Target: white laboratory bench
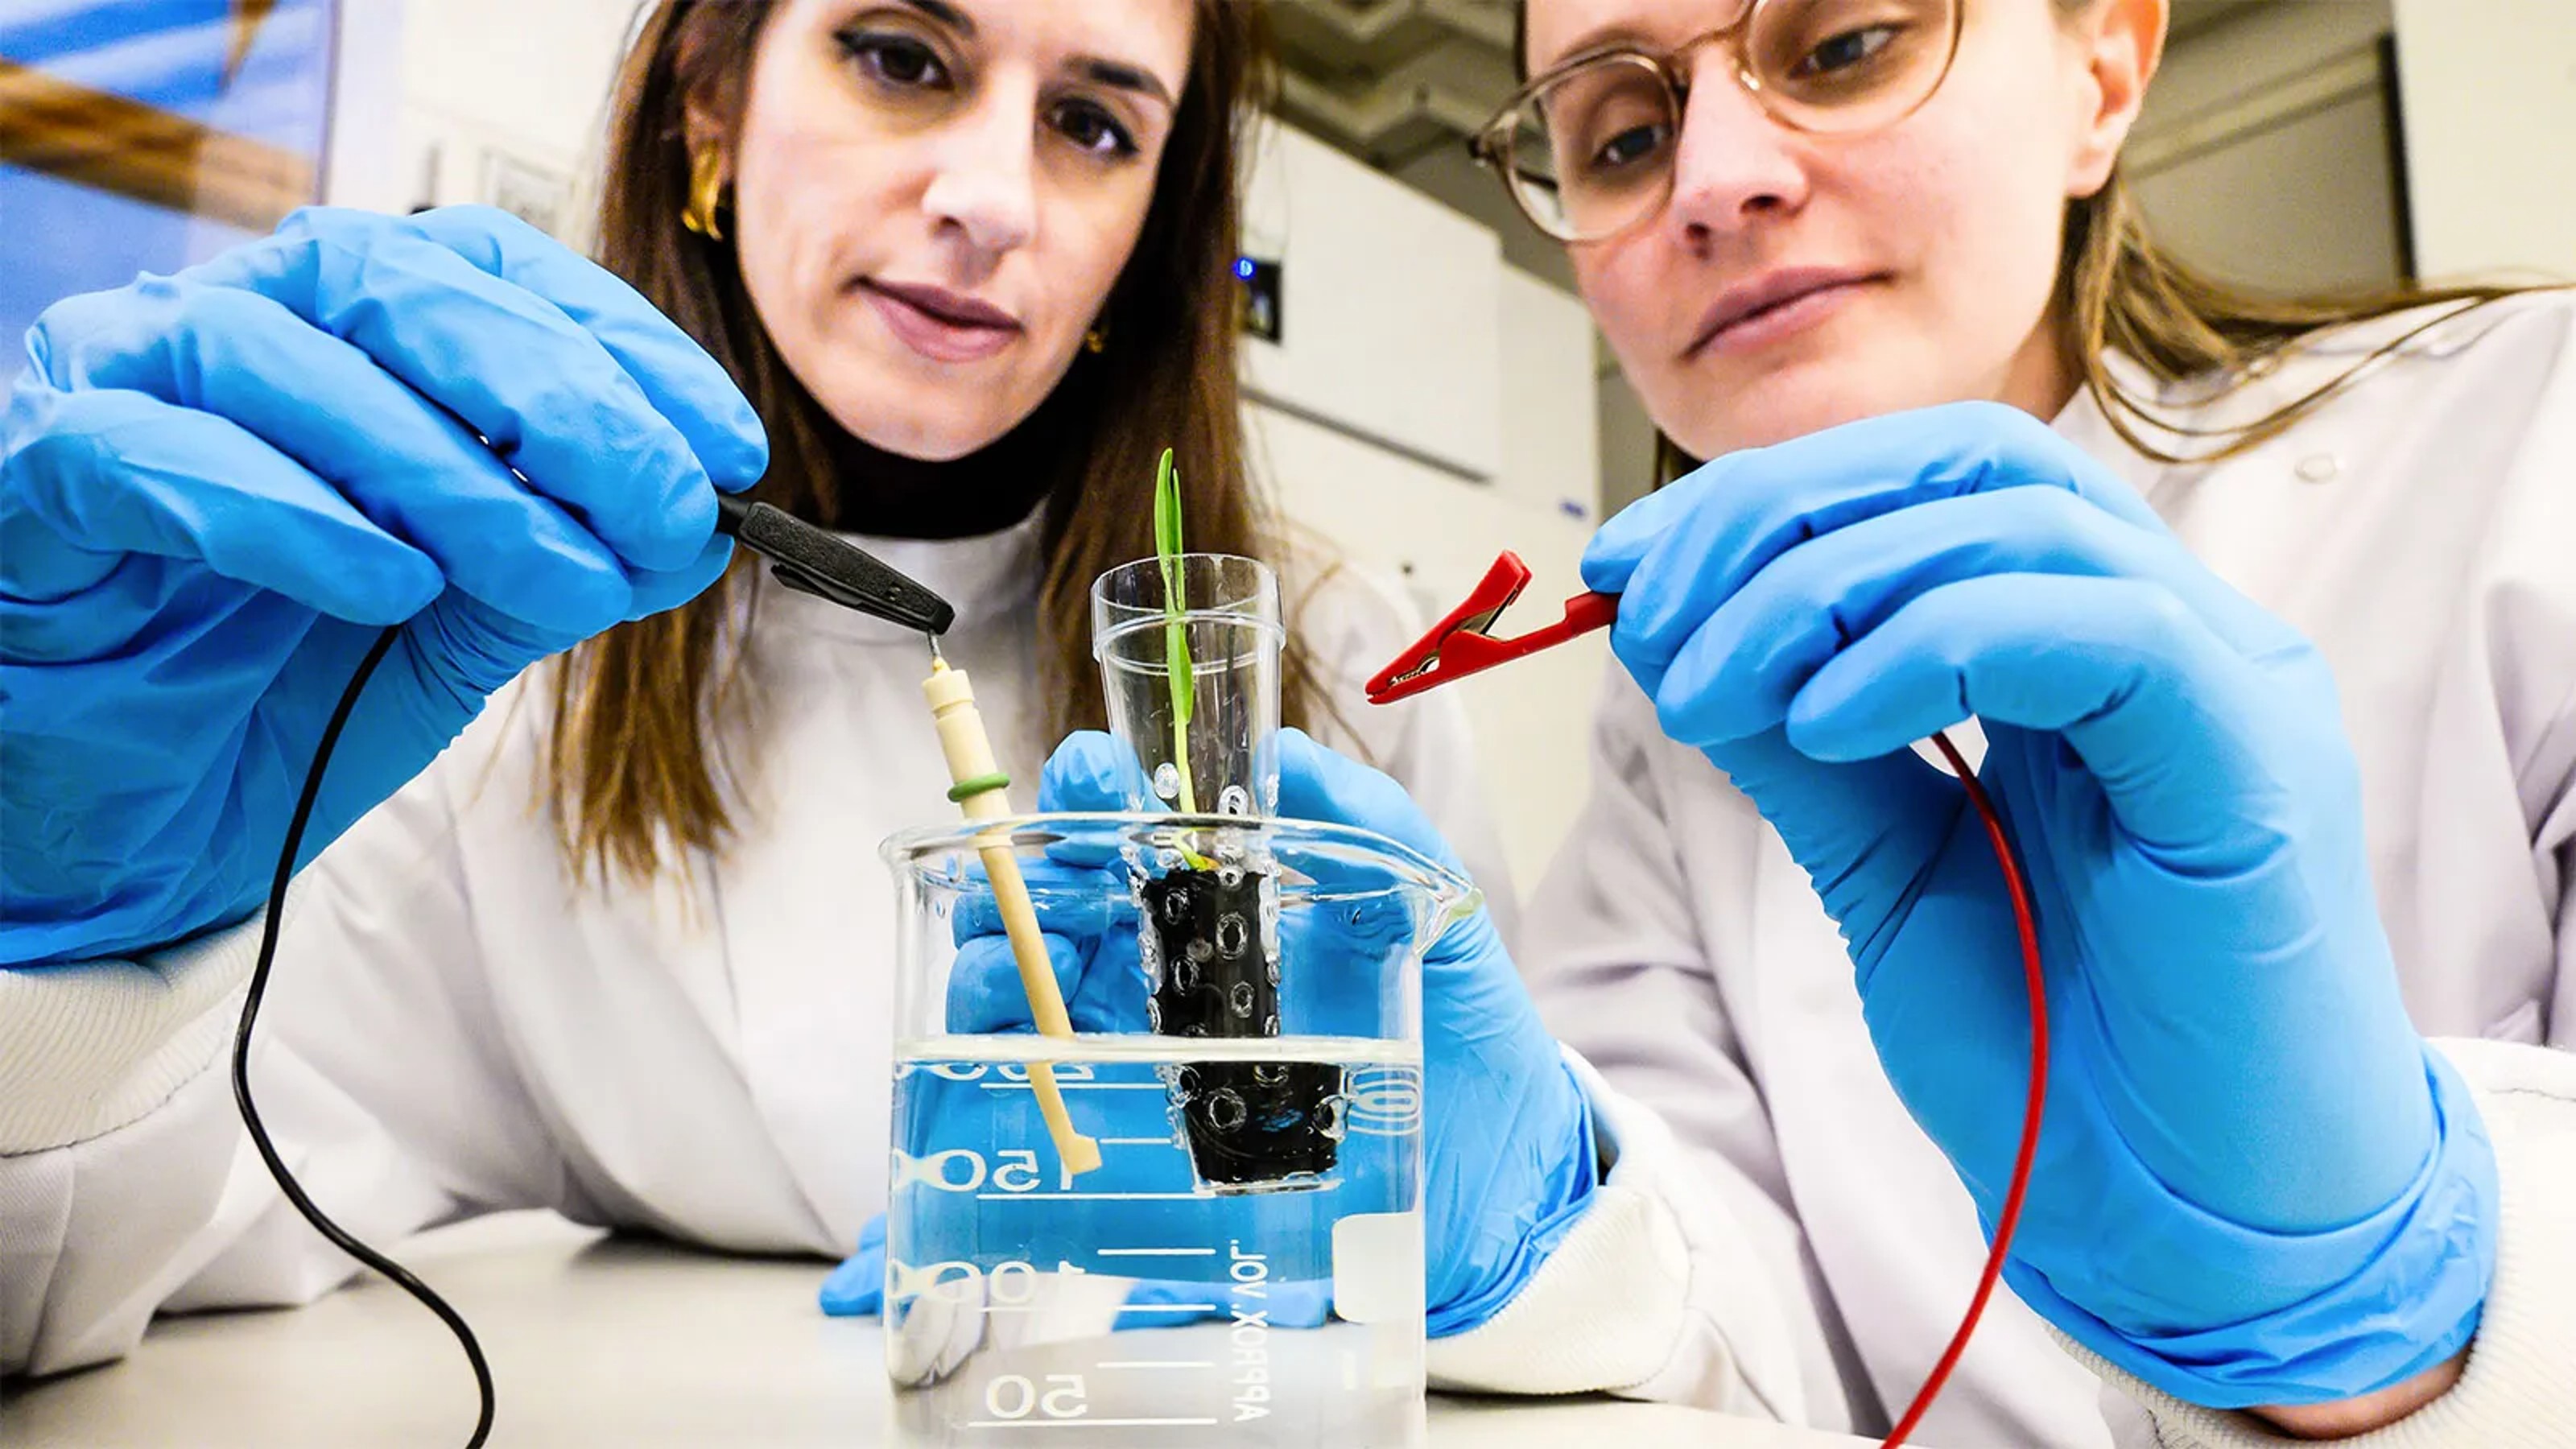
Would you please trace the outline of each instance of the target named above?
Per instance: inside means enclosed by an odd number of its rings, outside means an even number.
[[[627,1448],[843,1449],[882,1442],[887,1393],[877,1323],[823,1318],[813,1302],[822,1264],[720,1257],[596,1234],[536,1215],[508,1215],[426,1234],[395,1255],[449,1297],[478,1332],[495,1374],[499,1400],[492,1449],[611,1445]],[[131,1357],[116,1365],[13,1388],[0,1412],[0,1441],[17,1449],[248,1449],[462,1446],[476,1408],[469,1370],[445,1327],[398,1289],[372,1278],[305,1309],[163,1318]],[[1534,1402],[1434,1397],[1431,1416],[1432,1449],[1549,1449],[1614,1442],[1627,1449],[1850,1449],[1866,1441],[1662,1406],[1589,1399]]]

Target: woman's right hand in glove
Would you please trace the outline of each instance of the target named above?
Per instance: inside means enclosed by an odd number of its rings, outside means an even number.
[[[458,208],[404,219],[324,209],[298,213],[271,236],[176,275],[58,302],[35,325],[0,435],[0,775],[0,966],[46,965],[155,947],[246,918],[260,906],[322,729],[378,632],[401,626],[331,760],[298,866],[426,766],[525,667],[608,627],[682,604],[720,577],[731,543],[715,534],[715,491],[748,488],[767,468],[759,419],[721,367],[621,281],[504,213]]]

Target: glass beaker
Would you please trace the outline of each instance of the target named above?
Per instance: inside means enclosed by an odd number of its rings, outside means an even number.
[[[1045,815],[902,834],[884,847],[898,890],[898,971],[885,1319],[897,1443],[913,1446],[1027,1445],[1032,1428],[1049,1444],[1138,1446],[1410,1446],[1424,1441],[1420,964],[1424,949],[1474,902],[1468,881],[1397,843],[1358,829],[1286,821],[1226,821],[1246,855],[1267,863],[1281,976],[1277,1034],[1236,1040],[1173,1037],[1155,1029],[1133,861],[1178,865],[1205,843],[1202,825],[1161,815]],[[1247,1191],[1203,1173],[1177,1102],[1185,1069],[1232,1066],[1259,1080],[1316,1072],[1328,1082],[1328,1129],[1341,1149],[1328,1166],[1268,1191]],[[1035,1036],[980,853],[1000,843],[1013,851],[1052,947],[1076,1037]],[[1050,1063],[1076,1130],[1098,1142],[1103,1166],[1077,1177],[1065,1172],[1031,1088],[1030,1064]]]

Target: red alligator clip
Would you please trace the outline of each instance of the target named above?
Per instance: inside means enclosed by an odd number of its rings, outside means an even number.
[[[1368,701],[1382,706],[1411,697],[1448,681],[1463,678],[1527,656],[1612,624],[1616,614],[1617,596],[1584,592],[1567,601],[1562,620],[1513,639],[1497,639],[1488,632],[1504,610],[1518,598],[1532,579],[1531,570],[1515,553],[1504,551],[1466,600],[1425,636],[1367,682]]]

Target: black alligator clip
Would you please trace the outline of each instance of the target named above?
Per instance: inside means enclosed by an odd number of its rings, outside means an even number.
[[[740,545],[770,561],[773,574],[781,584],[864,614],[933,636],[944,634],[954,623],[954,609],[946,600],[868,553],[770,505],[751,502],[735,495],[719,494],[718,532],[735,538]]]

